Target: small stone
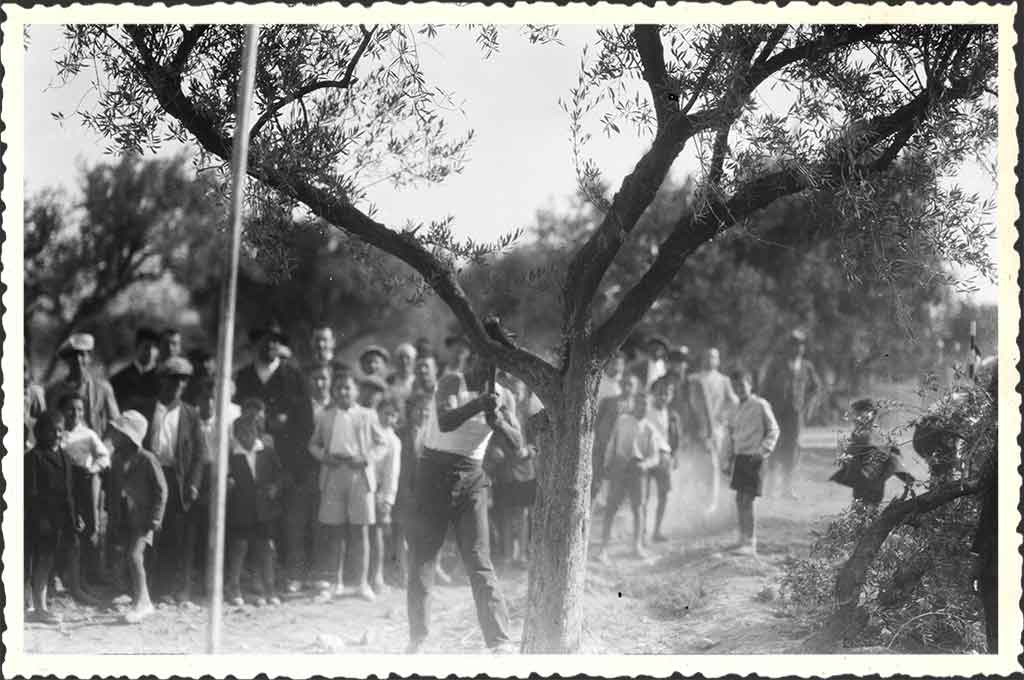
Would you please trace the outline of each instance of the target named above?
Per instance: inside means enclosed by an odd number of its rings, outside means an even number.
[[[700,650],[702,651],[710,649],[718,645],[719,642],[707,637],[699,637],[694,641],[694,645]]]
[[[337,652],[343,650],[346,645],[343,639],[336,635],[321,633],[316,636],[314,643],[315,647],[326,652]]]

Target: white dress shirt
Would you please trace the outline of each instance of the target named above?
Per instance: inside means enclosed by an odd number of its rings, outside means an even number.
[[[158,401],[154,410],[153,420],[150,426],[154,433],[151,441],[153,452],[162,467],[172,467],[175,463],[175,452],[181,408],[179,403],[168,409],[166,405]]]

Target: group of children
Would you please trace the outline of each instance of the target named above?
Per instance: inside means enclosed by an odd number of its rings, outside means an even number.
[[[673,469],[677,467],[684,448],[690,449],[682,417],[672,408],[678,381],[668,374],[655,379],[647,394],[635,394],[633,410],[618,414],[602,455],[595,457],[603,462],[603,477],[609,481],[598,561],[608,563],[608,548],[615,517],[623,502],[628,499],[633,517],[633,554],[638,557],[645,557],[647,514],[652,488],[668,491]],[[725,451],[723,470],[736,494],[740,539],[735,549],[753,554],[756,549],[753,504],[763,487],[763,462],[773,452],[779,436],[779,429],[769,403],[752,392],[753,378],[749,371],[737,370],[730,375],[732,388],[739,403],[730,413],[725,433]],[[639,380],[635,373],[628,373],[622,377],[622,392],[632,396],[638,390]],[[659,505],[653,540],[662,540],[663,494],[659,493]]]

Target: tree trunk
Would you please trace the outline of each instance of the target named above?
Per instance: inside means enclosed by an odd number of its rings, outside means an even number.
[[[583,618],[582,607],[590,526],[591,457],[600,371],[596,366],[572,366],[566,377],[562,403],[550,411],[550,429],[542,445],[538,474],[538,497],[532,510],[531,553],[527,606],[522,648],[525,653],[574,653],[580,650]]]

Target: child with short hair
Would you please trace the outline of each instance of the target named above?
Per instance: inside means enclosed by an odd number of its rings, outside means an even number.
[[[118,536],[120,545],[128,550],[127,562],[132,583],[134,606],[124,617],[126,623],[139,623],[154,612],[148,589],[145,562],[146,551],[153,546],[154,533],[161,527],[168,497],[168,488],[163,471],[154,454],[141,447],[149,425],[147,419],[137,411],[128,410],[112,420],[107,431],[107,438],[111,441],[114,451],[111,469],[111,493],[108,499],[108,509],[111,525]]]
[[[379,434],[381,440],[376,448],[373,456],[377,482],[375,497],[375,516],[376,522],[373,528],[370,569],[369,568],[371,586],[378,592],[384,589],[383,566],[385,554],[389,556],[396,554],[392,529],[392,510],[396,500],[401,465],[402,443],[395,429],[399,419],[400,404],[397,398],[391,397],[381,401],[378,406]]]
[[[653,495],[649,492],[653,484],[656,494],[655,519],[652,540],[656,542],[663,542],[667,540],[661,530],[668,503],[668,496],[671,489],[672,473],[677,464],[677,452],[681,442],[683,429],[679,413],[670,407],[674,397],[676,386],[672,375],[664,375],[655,380],[651,387],[650,402],[645,417],[645,433],[647,444],[652,450],[651,455],[657,458],[657,462],[648,472],[645,506]]]
[[[607,550],[615,517],[623,501],[628,497],[633,515],[633,551],[635,556],[644,558],[644,530],[645,524],[644,501],[644,481],[647,471],[657,464],[657,451],[637,445],[643,441],[644,428],[643,423],[647,407],[645,399],[635,399],[633,411],[620,414],[616,420],[604,456],[606,477],[610,483],[607,505],[605,511],[601,547],[597,558],[600,563],[609,563]]]
[[[60,444],[63,433],[64,418],[60,411],[43,411],[32,424],[35,446],[26,453],[24,475],[26,576],[30,578],[33,607],[31,621],[50,624],[60,623],[61,617],[48,609],[48,591],[49,581],[55,572],[59,552],[66,549],[75,531],[84,528],[84,522],[76,511],[72,485],[72,466],[68,457],[61,451]]]
[[[85,400],[79,393],[67,393],[58,401],[58,406],[63,414],[65,426],[63,448],[72,463],[72,480],[76,506],[85,523],[84,542],[76,541],[73,549],[72,564],[82,562],[80,555],[86,559],[86,564],[81,565],[81,581],[85,587],[85,571],[98,574],[100,570],[100,547],[99,520],[101,515],[102,487],[101,474],[110,468],[111,453],[98,434],[85,423]]]
[[[355,595],[372,602],[376,596],[368,583],[369,553],[369,527],[375,523],[374,493],[376,488],[376,470],[372,458],[374,447],[379,441],[377,416],[375,412],[356,403],[357,386],[354,376],[349,371],[337,371],[331,377],[332,404],[317,417],[309,446],[310,454],[321,462],[320,481],[319,533],[320,539],[317,558],[319,577],[315,584],[320,593],[317,600],[328,601],[333,595]],[[354,574],[346,574],[351,585],[345,586],[345,578],[338,578],[344,552],[350,553]]]
[[[756,555],[756,534],[754,508],[754,500],[763,493],[763,462],[770,456],[778,441],[780,430],[770,405],[766,400],[753,393],[753,378],[750,371],[739,369],[732,372],[730,376],[733,391],[739,399],[739,405],[731,414],[726,428],[725,449],[727,460],[726,468],[730,474],[730,486],[736,493],[739,527],[739,539],[737,550],[745,554]]]
[[[246,557],[251,548],[257,562],[255,573],[256,606],[279,605],[281,601],[275,592],[273,526],[281,514],[280,498],[283,485],[283,467],[274,449],[272,436],[265,434],[266,406],[260,399],[250,398],[243,402],[240,415],[232,427],[231,453],[229,459],[227,513],[228,545],[228,577],[227,590],[229,602],[236,606],[243,606],[240,580]]]

